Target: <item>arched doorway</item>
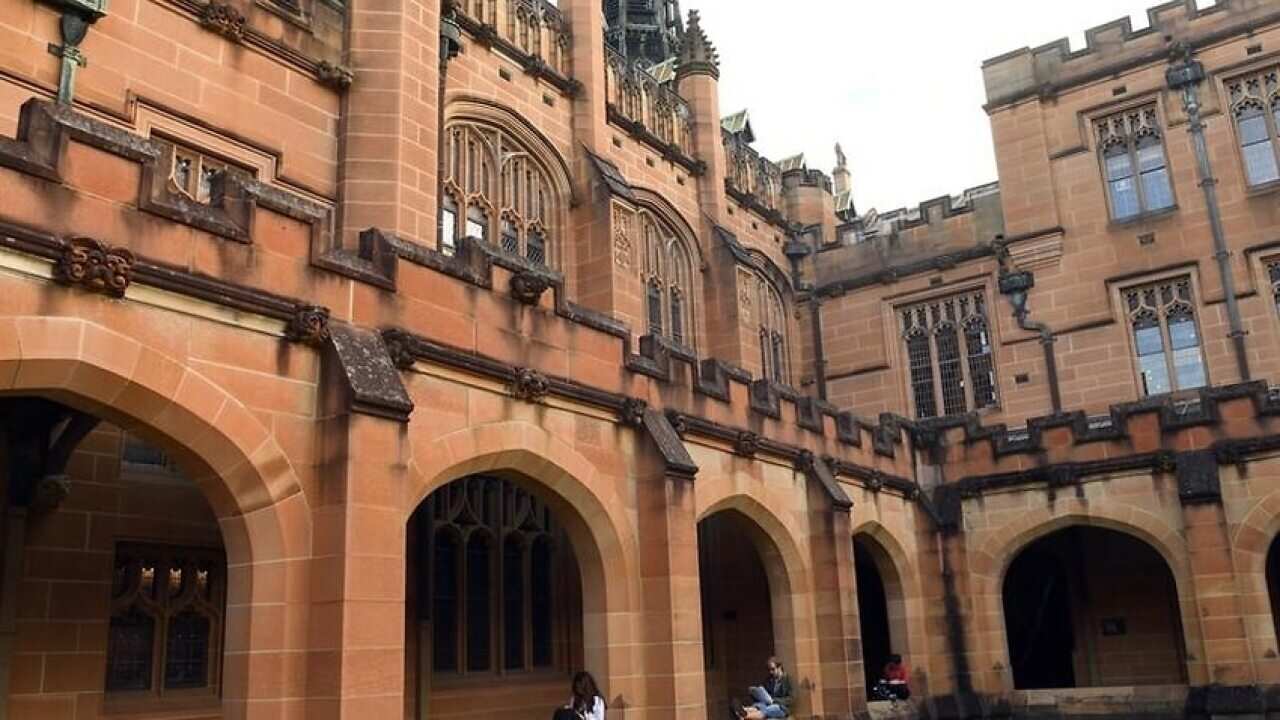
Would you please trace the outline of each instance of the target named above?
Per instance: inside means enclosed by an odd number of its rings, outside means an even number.
[[[1009,653],[1015,685],[1019,689],[1182,684],[1186,682],[1185,650],[1176,584],[1166,562],[1154,548],[1134,536],[1106,528],[1076,525],[1049,534],[1024,547],[1008,566],[1003,585],[1003,603]]]
[[[1280,536],[1276,536],[1271,543],[1267,554],[1265,574],[1273,622],[1277,637],[1280,637]]]
[[[583,593],[579,561],[562,519],[550,506],[534,482],[514,474],[484,474],[460,478],[431,493],[411,517],[408,531],[409,687],[416,687],[417,718],[483,720],[512,720],[547,715],[567,698],[571,673],[584,667]]]
[[[892,559],[882,545],[868,533],[856,533],[853,540],[859,618],[865,678],[868,697],[881,676],[891,654],[902,655],[908,664],[905,598],[901,580]]]
[[[144,437],[147,428],[129,429],[45,396],[0,396],[0,476],[5,493],[0,532],[0,697],[9,718],[41,716],[53,707],[96,708],[103,713],[221,715],[227,626],[228,568],[220,523],[202,489],[192,479],[197,472]]]
[[[728,509],[710,514],[698,524],[697,532],[703,630],[703,644],[707,717],[727,717],[731,702],[745,702],[748,686],[761,684],[766,676],[766,661],[772,654],[788,660],[790,654],[780,632],[786,630],[778,619],[785,616],[786,570],[780,566],[781,558],[765,533],[754,521],[738,510]]]

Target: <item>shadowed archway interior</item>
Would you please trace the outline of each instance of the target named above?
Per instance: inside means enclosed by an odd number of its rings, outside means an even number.
[[[1136,537],[1110,529],[1076,525],[1048,534],[1022,549],[1008,567],[1003,586],[1003,603],[1009,653],[1016,688],[1030,689],[1185,684],[1186,680],[1185,649],[1176,586],[1167,564],[1155,549]]]
[[[883,550],[869,536],[855,535],[853,542],[859,618],[863,656],[864,672],[868,697],[872,698],[872,691],[882,676],[890,654],[903,651],[896,649],[895,642],[902,643],[903,639],[895,637],[891,624],[890,603],[897,603],[900,616],[905,614],[901,607],[902,601],[900,584],[893,582],[897,597],[890,598],[890,580],[882,570],[883,561],[877,558],[876,554],[883,554]],[[892,567],[884,568],[892,574]]]
[[[583,592],[578,557],[560,519],[531,480],[513,475],[473,475],[456,480],[431,493],[411,518],[408,530],[408,687],[417,687],[413,717],[513,720],[547,715],[568,697],[571,674],[584,667]]]

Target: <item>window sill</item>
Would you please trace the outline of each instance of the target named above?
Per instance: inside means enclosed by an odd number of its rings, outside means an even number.
[[[1131,226],[1157,222],[1165,220],[1177,214],[1179,207],[1176,203],[1175,205],[1160,210],[1147,212],[1121,219],[1111,218],[1108,225],[1113,228],[1122,228]]]
[[[130,718],[141,718],[161,720],[168,718],[216,717],[222,716],[222,703],[220,698],[203,692],[199,695],[183,695],[160,698],[144,693],[137,694],[123,693],[112,694],[105,697],[102,709],[104,715],[123,720]]]
[[[1276,180],[1256,185],[1246,185],[1246,198],[1264,197],[1275,194],[1280,190],[1280,180]]]

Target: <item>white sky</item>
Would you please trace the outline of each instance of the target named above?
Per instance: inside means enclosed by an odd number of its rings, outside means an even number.
[[[1067,36],[1075,49],[1084,47],[1084,30],[1129,14],[1136,29],[1148,25],[1145,10],[1161,0],[911,0],[683,0],[682,11],[697,8],[721,58],[721,109],[725,115],[746,107],[750,112],[759,150],[774,160],[803,151],[811,166],[829,172],[834,164],[833,144],[839,140],[849,158],[859,213],[875,207],[882,212],[996,180],[980,65],[983,60],[1026,46],[1036,46]],[[1214,4],[1209,0],[1197,0],[1201,8]]]

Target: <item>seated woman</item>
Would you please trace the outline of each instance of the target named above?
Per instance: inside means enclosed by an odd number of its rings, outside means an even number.
[[[752,705],[743,707],[737,714],[746,720],[780,719],[789,717],[789,709],[792,702],[792,687],[781,662],[776,656],[771,656],[767,663],[768,676],[762,686],[754,686],[748,689],[753,701]]]

